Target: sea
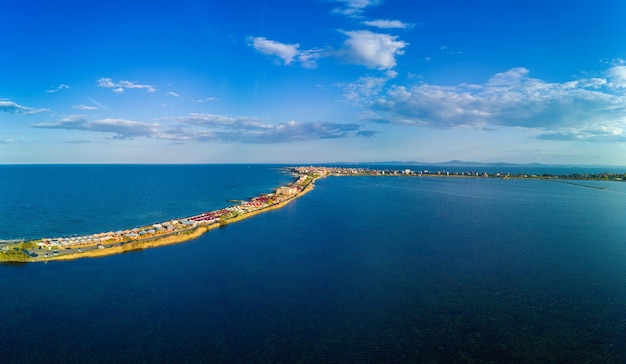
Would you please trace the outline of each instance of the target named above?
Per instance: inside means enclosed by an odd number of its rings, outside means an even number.
[[[328,177],[317,181],[314,190],[283,207],[212,231],[193,241],[105,257],[42,263],[0,264],[0,357],[3,363],[53,362],[76,363],[501,363],[626,363],[626,181],[568,181],[576,184],[534,179],[374,177]],[[126,229],[222,208],[269,191],[293,180],[281,165],[215,165],[0,165],[0,239],[30,239]],[[555,172],[547,169],[528,173]]]

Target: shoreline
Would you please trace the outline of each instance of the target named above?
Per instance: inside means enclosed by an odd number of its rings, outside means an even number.
[[[86,258],[97,258],[129,252],[183,243],[200,237],[210,231],[237,222],[244,220],[265,212],[279,209],[314,189],[314,181],[321,177],[311,177],[306,183],[292,184],[289,188],[301,187],[286,197],[279,197],[278,192],[282,187],[277,188],[275,194],[260,195],[263,197],[273,196],[277,201],[256,209],[238,213],[233,216],[226,216],[217,221],[206,223],[199,223],[191,227],[165,234],[161,236],[152,236],[135,240],[106,243],[98,243],[82,245],[70,249],[75,251],[59,254],[62,249],[27,249],[39,252],[43,251],[47,254],[26,258],[26,253],[13,259],[9,258],[0,259],[0,263],[32,263],[54,261],[65,261]],[[40,240],[33,240],[20,243],[33,244]],[[234,205],[218,211],[226,210],[238,205]],[[304,176],[296,174],[301,180]],[[186,220],[191,218],[184,218],[180,220]],[[56,255],[51,253],[57,251]],[[242,204],[247,203],[243,200]]]
[[[315,180],[329,176],[375,176],[447,178],[495,178],[503,180],[514,179],[531,179],[558,182],[602,190],[609,187],[582,184],[578,181],[626,181],[626,175],[603,174],[597,175],[537,175],[498,173],[491,174],[474,172],[451,173],[446,171],[376,170],[357,168],[329,167],[286,167],[292,174],[295,180],[286,186],[275,188],[274,192],[260,195],[249,200],[228,200],[239,203],[222,209],[184,218],[122,231],[102,233],[80,236],[70,236],[50,239],[44,238],[26,241],[6,240],[0,246],[0,263],[18,263],[41,262],[60,260],[71,260],[83,258],[95,258],[156,247],[181,243],[195,239],[214,229],[252,217],[264,212],[279,209],[314,189]]]

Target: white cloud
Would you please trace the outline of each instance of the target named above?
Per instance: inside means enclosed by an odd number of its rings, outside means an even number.
[[[346,97],[366,107],[369,120],[374,121],[442,128],[461,127],[474,127],[483,128],[496,125],[536,129],[543,138],[561,139],[572,138],[595,140],[606,140],[624,137],[626,118],[626,95],[622,89],[617,89],[601,78],[580,79],[561,83],[551,83],[530,77],[527,68],[515,68],[494,75],[483,84],[461,84],[454,86],[445,86],[422,84],[411,86],[394,85],[386,89],[378,85],[368,87],[359,82],[345,88]],[[616,85],[615,76],[612,82]]]
[[[196,99],[192,100],[193,102],[202,103],[206,102],[215,101],[218,99],[213,97],[207,97],[209,98],[201,99]]]
[[[110,78],[100,78],[97,82],[98,87],[108,88],[112,88],[112,91],[118,93],[123,93],[127,89],[145,89],[147,93],[152,93],[156,92],[156,87],[151,85],[143,84],[139,84],[134,81],[121,80],[116,82]]]
[[[610,79],[610,86],[618,88],[626,88],[626,66],[620,65],[609,68],[608,72],[607,72]]]
[[[44,108],[36,108],[28,107],[21,105],[9,100],[0,100],[0,111],[15,114],[30,115],[44,112],[48,112],[51,110]]]
[[[383,70],[392,68],[396,66],[396,61],[395,57],[404,53],[402,49],[409,44],[403,41],[397,41],[397,36],[393,36],[388,34],[374,33],[370,31],[362,30],[360,31],[342,31],[348,38],[344,43],[344,48],[336,54],[346,62],[354,64],[362,65],[369,68]]]
[[[266,55],[272,56],[276,56],[283,60],[284,64],[287,65],[291,63],[294,59],[298,53],[299,44],[288,44],[277,42],[278,41],[269,40],[264,37],[251,37],[252,46],[259,52]]]
[[[607,80],[603,78],[589,78],[591,79],[586,79],[578,81],[577,81],[581,87],[592,88],[599,88],[603,86],[607,85]]]
[[[315,48],[301,51],[299,43],[289,44],[280,42],[262,37],[248,37],[250,46],[260,53],[280,59],[284,65],[289,65],[297,62],[305,68],[317,68],[317,60],[324,57],[335,56],[347,63],[362,65],[370,68],[383,70],[395,67],[396,63],[396,56],[404,54],[403,48],[409,44],[399,40],[397,36],[388,34],[376,33],[367,30],[347,31],[340,31],[348,38],[344,41],[342,49],[334,51],[329,46],[327,49]],[[333,11],[358,18],[366,7],[379,4],[379,0],[335,0],[343,5]],[[365,21],[361,22],[369,26],[386,29],[405,29],[415,26],[401,21],[381,19]]]
[[[174,92],[167,92],[166,95],[168,96],[179,97],[180,95],[178,93]]]
[[[68,85],[64,84],[60,84],[59,86],[55,87],[53,85],[53,88],[45,91],[48,93],[55,93],[60,91],[64,89],[68,89],[70,88]]]
[[[73,108],[80,110],[91,111],[95,110],[99,110],[99,108],[98,107],[81,104],[79,105],[73,106]]]
[[[152,124],[136,121],[121,119],[113,119],[109,118],[91,121],[86,117],[82,115],[73,115],[64,118],[56,122],[32,124],[31,127],[55,129],[80,130],[94,132],[112,133],[114,139],[130,139],[141,136],[148,137],[159,136],[158,124]]]
[[[158,120],[163,124],[141,122],[132,120],[108,118],[93,120],[84,115],[71,115],[54,122],[37,123],[29,126],[37,128],[71,130],[112,134],[112,139],[132,139],[138,137],[148,137],[164,140],[181,142],[186,141],[195,142],[214,141],[248,143],[279,143],[318,139],[340,138],[352,136],[373,136],[374,132],[364,131],[359,132],[360,125],[355,123],[334,123],[322,121],[312,122],[302,122],[292,121],[276,124],[271,123],[266,119],[256,117],[219,115],[215,114],[195,114],[181,117]]]
[[[254,117],[240,116],[236,117],[214,114],[208,114],[192,113],[188,116],[181,117],[174,119],[178,122],[193,125],[209,127],[235,127],[239,129],[262,129],[271,127],[271,125],[266,123],[267,119],[265,119]]]
[[[380,0],[336,0],[344,6],[333,9],[333,12],[348,16],[356,17],[360,16],[363,12],[365,8],[369,6],[378,5],[380,2]]]
[[[374,20],[372,21],[364,21],[363,24],[370,26],[379,28],[384,29],[405,29],[410,28],[414,26],[414,24],[406,23],[402,22],[398,20]]]
[[[317,60],[323,56],[323,51],[319,49],[311,49],[309,50],[305,50],[298,52],[298,59],[301,65],[306,68],[313,68],[317,67]]]
[[[122,80],[118,82],[118,85],[126,89],[145,89],[148,93],[152,93],[156,92],[156,88],[155,87],[151,85],[137,84],[137,83],[133,81],[128,81]]]
[[[344,88],[344,97],[353,102],[361,102],[366,101],[380,93],[386,83],[397,76],[397,71],[389,70],[382,76],[364,76],[359,78],[357,82],[352,83],[345,85],[339,84],[335,86]]]
[[[269,123],[267,119],[252,117],[238,117],[210,114],[192,114],[174,119],[174,120],[183,125],[196,128],[191,130],[184,126],[172,128],[163,133],[163,139],[185,141],[205,141],[216,140],[228,142],[255,143],[273,143],[294,142],[315,139],[342,138],[349,136],[356,136],[360,125],[352,123],[344,124],[319,121],[315,122],[302,122],[292,121],[276,124]],[[360,136],[370,136],[373,134],[366,131]]]
[[[98,85],[99,87],[112,88],[116,87],[116,85],[111,78],[100,78],[98,81]]]
[[[626,134],[624,131],[626,125],[617,126],[613,125],[592,125],[588,127],[574,128],[562,128],[554,130],[543,130],[536,138],[547,140],[578,141],[587,141],[592,142],[596,141],[609,142],[626,142]]]
[[[289,65],[293,63],[297,60],[299,64],[306,68],[314,68],[318,65],[316,61],[324,55],[323,51],[320,49],[299,50],[299,44],[287,44],[271,40],[264,37],[250,37],[250,45],[260,53],[270,56],[275,56],[281,59],[285,65]]]
[[[262,134],[254,136],[250,141],[264,143],[290,142],[317,139],[327,139],[342,138],[359,129],[359,125],[354,123],[344,124],[325,122],[320,121],[314,122],[304,122],[290,121],[288,122],[279,124],[266,131]]]

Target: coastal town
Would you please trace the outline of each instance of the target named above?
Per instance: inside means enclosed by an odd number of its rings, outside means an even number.
[[[177,243],[197,238],[207,231],[219,227],[250,217],[267,210],[279,208],[312,189],[315,180],[329,176],[386,176],[496,178],[502,179],[525,178],[543,179],[559,181],[576,180],[599,180],[624,181],[626,174],[611,173],[556,175],[546,174],[538,175],[518,173],[514,174],[500,172],[492,173],[473,171],[460,172],[420,170],[405,169],[374,169],[354,167],[299,166],[285,169],[293,175],[293,181],[287,185],[275,188],[273,192],[261,195],[228,207],[183,218],[159,222],[150,225],[128,229],[91,234],[55,237],[43,237],[37,240],[25,241],[20,240],[8,241],[0,241],[0,261],[17,262],[41,262],[56,260],[103,256],[152,247]]]
[[[517,178],[551,179],[574,180],[604,180],[621,181],[626,180],[626,173],[617,173],[605,172],[596,174],[588,173],[556,174],[548,174],[546,173],[540,174],[500,172],[489,173],[485,171],[473,170],[460,171],[434,170],[425,169],[415,170],[408,167],[403,169],[374,169],[359,167],[320,167],[309,166],[307,167],[294,167],[290,169],[294,172],[305,175],[307,174],[320,177],[329,176],[406,176],[429,177],[473,177],[506,179]]]
[[[0,241],[0,261],[31,262],[102,256],[151,247],[176,243],[193,239],[214,228],[220,227],[249,217],[266,210],[278,208],[312,189],[314,179],[321,175],[313,173],[309,174],[298,172],[294,169],[288,169],[293,173],[294,181],[288,185],[275,188],[273,192],[261,195],[225,208],[179,219],[174,219],[136,228],[98,233],[86,235],[77,235],[48,238],[44,237],[38,240],[26,241],[17,240],[11,241]]]

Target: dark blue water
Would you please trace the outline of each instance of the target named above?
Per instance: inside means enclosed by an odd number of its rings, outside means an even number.
[[[315,190],[286,206],[211,232],[192,242],[103,258],[38,264],[0,266],[2,296],[0,302],[0,355],[4,362],[416,362],[626,362],[626,184],[615,182],[587,182],[605,190],[538,180],[519,180],[365,177],[333,177],[318,181]]]

